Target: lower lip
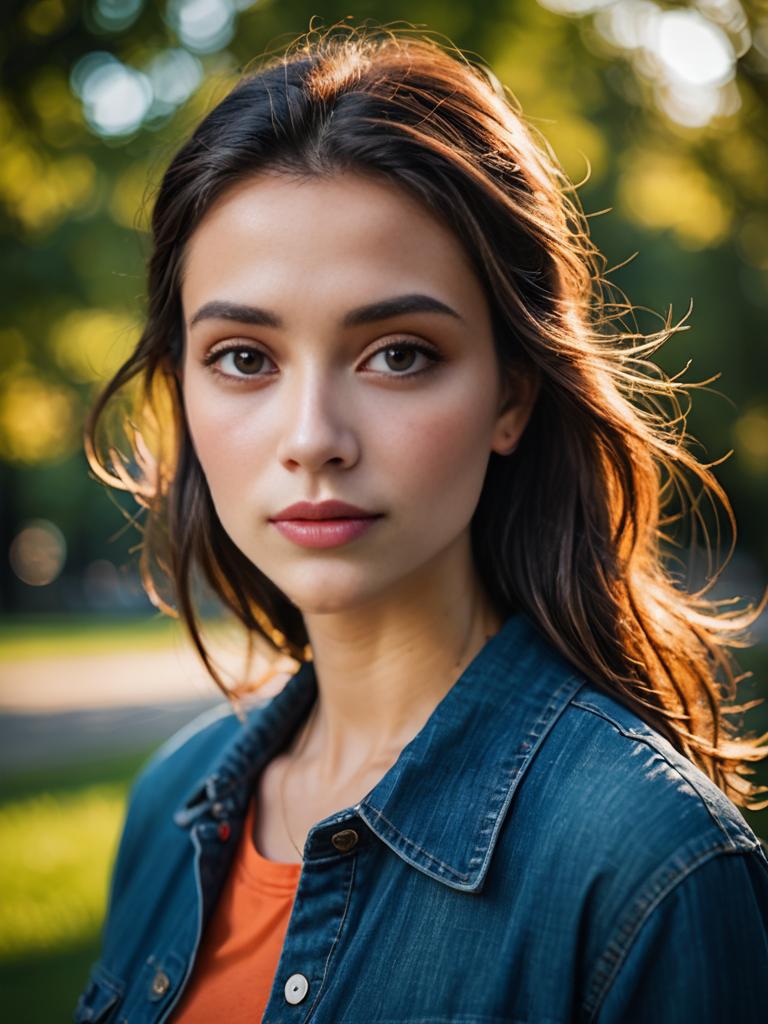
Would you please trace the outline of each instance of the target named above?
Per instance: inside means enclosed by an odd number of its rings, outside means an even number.
[[[330,548],[346,543],[363,535],[381,516],[361,518],[340,518],[325,520],[271,520],[282,535],[303,547],[312,548]]]

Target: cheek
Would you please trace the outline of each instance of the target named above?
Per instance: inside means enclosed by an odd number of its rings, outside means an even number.
[[[264,454],[261,449],[264,445],[263,432],[255,429],[255,418],[242,415],[220,393],[214,394],[191,381],[185,390],[186,420],[191,439],[215,504],[222,499],[242,494],[245,470],[250,477]]]
[[[466,389],[447,401],[445,394],[435,403],[424,403],[400,416],[391,416],[384,420],[377,434],[375,462],[380,466],[387,465],[391,479],[398,481],[402,495],[411,497],[414,501],[437,502],[437,507],[442,513],[455,510],[457,514],[471,514],[479,497],[490,454],[490,444],[493,425],[488,416],[489,403],[481,398],[482,392]]]

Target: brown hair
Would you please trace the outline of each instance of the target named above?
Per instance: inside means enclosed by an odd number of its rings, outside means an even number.
[[[665,529],[674,522],[703,522],[697,486],[725,511],[735,540],[735,523],[727,498],[710,469],[690,454],[680,396],[688,393],[678,378],[668,378],[648,358],[683,323],[646,335],[625,326],[633,309],[604,277],[605,261],[589,238],[587,218],[554,156],[489,69],[451,48],[408,30],[358,29],[345,24],[305,35],[242,79],[206,117],[169,163],[154,204],[146,323],[135,351],[110,381],[91,411],[85,434],[89,462],[102,481],[131,492],[145,510],[141,559],[145,588],[160,609],[181,616],[211,675],[232,700],[203,639],[192,577],[198,572],[248,633],[295,660],[311,656],[302,612],[235,546],[220,524],[185,425],[182,396],[176,372],[183,345],[180,288],[185,245],[213,201],[234,183],[265,169],[324,176],[346,169],[377,175],[411,192],[452,227],[468,253],[488,298],[501,373],[519,368],[536,375],[540,388],[532,417],[513,457],[492,455],[471,529],[474,557],[481,578],[501,616],[522,609],[558,649],[595,684],[623,700],[711,777],[735,801],[758,810],[754,795],[768,790],[748,782],[749,763],[768,756],[765,737],[741,736],[727,717],[752,705],[726,709],[738,683],[729,647],[746,646],[744,632],[766,604],[725,611],[706,594],[714,581],[693,594],[679,588],[664,556]],[[102,436],[107,408],[127,384],[138,388],[132,417],[123,426],[132,457]]]

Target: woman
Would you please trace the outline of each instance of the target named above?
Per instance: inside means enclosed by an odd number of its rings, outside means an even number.
[[[135,782],[114,871],[102,952],[75,1012],[77,1021],[459,1022],[757,1021],[768,1006],[768,858],[735,804],[757,806],[746,763],[767,756],[762,739],[737,737],[722,708],[733,674],[725,648],[761,609],[735,616],[675,586],[660,547],[663,505],[691,474],[728,505],[717,484],[657,409],[682,386],[648,371],[643,360],[674,328],[647,339],[615,327],[621,306],[602,303],[597,254],[561,173],[491,74],[424,37],[351,30],[312,36],[248,76],[209,114],[170,163],[154,206],[148,320],[138,347],[97,402],[88,431],[90,459],[107,482],[132,490],[148,510],[143,555],[147,588],[162,608],[174,601],[213,677],[227,690],[199,630],[196,573],[248,631],[300,665],[271,700],[205,715],[164,745]],[[100,434],[105,408],[133,381],[142,386],[129,433],[133,460]]]

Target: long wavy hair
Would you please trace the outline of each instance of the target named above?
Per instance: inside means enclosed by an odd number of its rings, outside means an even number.
[[[765,736],[741,735],[731,717],[753,705],[733,705],[739,678],[730,648],[748,644],[746,632],[768,600],[736,610],[706,596],[716,577],[695,593],[680,586],[664,548],[677,544],[669,525],[699,525],[711,550],[702,504],[704,496],[727,517],[735,543],[735,521],[727,497],[710,469],[691,453],[686,425],[689,386],[661,371],[649,358],[686,320],[645,335],[638,330],[633,308],[605,276],[605,260],[589,237],[587,217],[548,144],[526,121],[515,98],[484,64],[421,31],[344,25],[307,32],[280,54],[264,57],[202,121],[169,163],[154,201],[146,323],[135,349],[94,403],[86,427],[86,453],[95,475],[111,486],[132,492],[139,505],[142,578],[155,605],[182,620],[212,677],[237,706],[237,690],[223,683],[203,634],[195,578],[206,584],[245,629],[247,636],[298,662],[312,656],[301,611],[236,547],[219,522],[187,429],[177,370],[184,344],[180,292],[186,244],[213,202],[236,183],[267,169],[320,177],[350,170],[379,176],[413,195],[451,227],[467,252],[489,301],[500,373],[522,369],[536,376],[540,391],[529,423],[513,456],[492,454],[470,534],[481,581],[501,616],[521,609],[564,656],[598,687],[621,699],[695,763],[735,802],[759,810],[755,796],[768,790],[749,781],[750,763],[768,757]],[[118,394],[133,396],[128,416]]]

